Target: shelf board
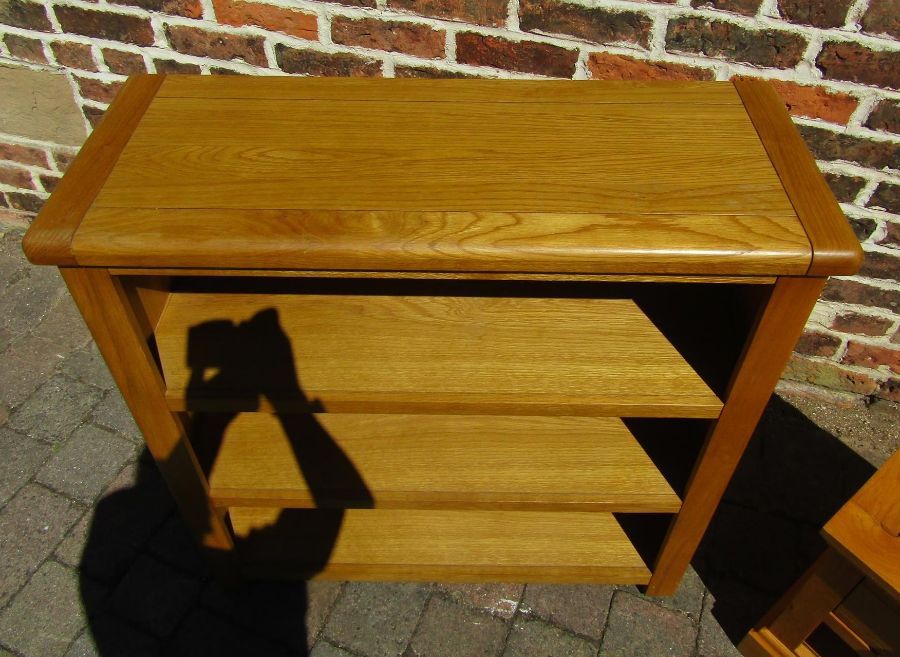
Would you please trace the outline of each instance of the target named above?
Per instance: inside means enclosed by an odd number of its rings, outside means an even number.
[[[218,290],[173,292],[157,327],[156,340],[168,390],[166,395],[173,410],[249,410],[456,414],[717,417],[723,404],[631,299],[599,299],[331,294],[229,291],[225,281]]]
[[[311,576],[326,579],[446,581],[461,582],[481,581],[645,584],[651,574],[610,513],[517,511],[425,511],[372,509],[337,511],[233,507],[229,514],[247,577]]]
[[[219,423],[197,420],[200,452],[215,452],[209,476],[210,496],[218,507],[263,506],[306,508],[375,508],[609,511],[662,513],[679,511],[681,501],[619,418],[331,414],[278,416],[248,412],[237,416],[221,435]]]

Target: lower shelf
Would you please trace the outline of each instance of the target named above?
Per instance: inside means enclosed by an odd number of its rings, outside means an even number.
[[[229,513],[246,577],[277,577],[292,576],[334,579],[470,582],[523,582],[647,584],[651,574],[612,514],[594,512],[486,511],[435,511],[364,509],[343,511],[234,507]]]

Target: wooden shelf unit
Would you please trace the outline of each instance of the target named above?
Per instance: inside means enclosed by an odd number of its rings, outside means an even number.
[[[135,76],[125,86],[26,236],[25,249],[32,262],[59,266],[187,521],[204,547],[244,575],[467,581],[606,582],[644,584],[654,596],[674,593],[828,274],[852,274],[862,252],[779,100],[765,83],[345,80]],[[668,533],[649,545],[637,532],[642,519],[668,521]],[[680,422],[706,434],[701,446],[683,439]],[[675,461],[691,473],[670,474]]]

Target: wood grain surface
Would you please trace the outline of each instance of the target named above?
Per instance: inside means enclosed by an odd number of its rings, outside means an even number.
[[[559,510],[584,511],[677,512],[681,501],[619,418],[613,418],[330,414],[282,418],[269,414],[243,413],[228,426],[209,474],[211,497],[218,506],[266,506],[306,508],[354,507],[371,503],[377,508],[407,508]],[[372,499],[359,499],[359,492],[336,471],[328,475],[329,451],[334,446],[345,454],[363,479]]]
[[[330,579],[446,581],[451,582],[524,582],[645,583],[650,576],[644,564],[611,514],[586,512],[480,511],[349,510],[336,519],[332,512],[233,507],[229,514],[245,564],[246,575],[284,575],[292,570],[301,575],[309,574],[310,566],[304,551],[329,555],[324,568],[314,567],[317,577]],[[332,545],[316,545],[322,535],[316,517],[334,519],[339,529]]]
[[[283,410],[326,410],[330,412],[385,412],[506,414],[627,415],[717,417],[722,403],[631,300],[475,297],[391,296],[224,292],[176,292],[171,295],[158,327],[157,342],[172,408],[255,410],[279,406]],[[221,368],[220,384],[187,390],[191,382],[201,380],[188,364],[198,360],[191,352],[192,334],[195,347],[212,369]],[[269,382],[265,371],[285,359],[292,359],[302,393],[291,389],[295,381]],[[251,318],[274,308],[278,328],[256,333]],[[273,331],[285,334],[290,353],[285,353],[282,340]],[[259,393],[264,387],[267,404],[260,405]]]

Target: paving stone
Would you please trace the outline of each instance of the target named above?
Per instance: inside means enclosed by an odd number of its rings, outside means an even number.
[[[38,388],[11,416],[9,425],[15,429],[30,436],[55,444],[64,442],[81,423],[87,418],[95,404],[99,402],[102,394],[96,389],[83,383],[68,379],[60,375],[55,375]]]
[[[135,457],[136,449],[134,445],[100,428],[90,425],[84,425],[73,433],[71,437],[41,469],[38,473],[37,480],[61,492],[85,502],[90,502],[111,482],[127,461]]]
[[[53,341],[29,334],[14,340],[3,353],[3,366],[0,370],[0,394],[5,405],[15,408],[30,396],[38,386],[48,379],[65,354],[59,350]]]
[[[530,657],[534,656],[573,657],[593,657],[597,650],[596,644],[583,638],[572,635],[542,620],[519,616],[515,620],[507,641],[506,647],[503,653],[503,657]]]
[[[59,366],[60,372],[69,377],[105,390],[114,389],[115,383],[103,358],[94,342],[91,342],[67,355]]]
[[[205,578],[211,575],[208,559],[189,530],[179,513],[174,513],[165,523],[150,541],[148,547],[150,552],[164,562],[201,577]]]
[[[352,653],[335,646],[323,640],[315,644],[308,657],[355,657]]]
[[[24,277],[0,291],[0,324],[6,328],[13,334],[24,334],[34,329],[67,292],[61,277],[54,267],[28,267]]]
[[[117,388],[110,389],[94,409],[92,418],[95,423],[108,428],[138,443],[143,444],[142,435],[136,423],[121,394]]]
[[[87,629],[79,636],[66,653],[64,657],[157,657],[162,655],[157,640],[131,627],[123,621],[107,613],[89,615]]]
[[[4,504],[29,480],[51,453],[51,447],[38,441],[3,427],[0,431],[0,507]]]
[[[621,591],[614,595],[607,626],[600,649],[599,657],[612,657],[681,656],[688,657],[693,654],[697,635],[697,627],[687,615],[667,609],[647,599],[637,597]]]
[[[0,512],[0,607],[27,581],[30,575],[36,571],[41,562],[49,556],[70,527],[77,521],[83,510],[72,501],[35,484],[26,484],[7,504]]]
[[[77,572],[49,560],[34,575],[26,586],[0,615],[0,639],[4,644],[29,657],[57,657],[63,655],[69,645],[84,626],[85,617],[80,598]]]
[[[134,623],[140,628],[157,637],[165,637],[170,635],[179,623],[196,604],[200,595],[200,582],[162,564],[149,556],[141,556],[114,591],[109,602],[109,607],[112,612]]]
[[[499,654],[507,633],[506,624],[501,620],[484,613],[462,606],[438,596],[433,596],[427,606],[410,644],[411,652],[418,657],[455,657],[460,654],[469,657],[493,657]]]
[[[518,584],[451,584],[439,583],[438,587],[455,601],[486,611],[501,618],[510,619],[516,612],[525,586]]]
[[[30,267],[21,251],[21,239],[22,233],[9,231],[0,236],[0,289],[8,287],[24,276],[25,270]]]
[[[415,584],[391,584],[355,582],[346,585],[338,599],[324,630],[324,636],[338,645],[371,657],[384,657],[399,656],[406,646],[415,628],[430,593],[429,587]]]
[[[740,653],[731,641],[714,616],[713,612],[714,596],[708,595],[704,601],[703,609],[700,621],[698,648],[698,657],[741,657]]]
[[[704,585],[694,568],[689,566],[675,594],[667,597],[658,597],[648,598],[669,608],[686,612],[696,619],[700,617],[705,591]]]
[[[217,617],[204,610],[196,610],[188,618],[178,632],[171,648],[167,653],[181,657],[196,657],[200,655],[214,655],[218,657],[246,657],[252,655],[263,655],[267,657],[288,657],[289,651],[268,641],[256,634]]]
[[[529,584],[526,588],[521,607],[522,611],[552,622],[575,633],[599,640],[606,622],[611,600],[615,589],[608,586],[584,585],[539,585]]]
[[[91,340],[91,336],[82,316],[73,299],[68,293],[63,293],[49,309],[40,324],[32,331],[34,335],[46,338],[54,342],[60,350],[68,352],[83,346]]]

